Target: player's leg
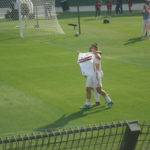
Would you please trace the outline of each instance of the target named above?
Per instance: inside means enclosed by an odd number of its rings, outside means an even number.
[[[150,28],[147,32],[147,38],[149,38],[150,40]]]
[[[123,14],[123,8],[121,3],[120,6],[120,13]]]
[[[102,95],[106,101],[107,103],[109,108],[111,108],[113,103],[111,99],[107,93],[100,87],[97,87],[96,89],[98,93]]]
[[[110,16],[110,8],[108,8],[108,16]]]
[[[129,12],[132,13],[131,4],[129,7]]]
[[[96,87],[97,92],[103,96],[106,101],[108,105],[109,108],[110,106],[110,109],[113,103],[111,99],[107,93],[102,89],[102,80],[103,72],[101,71],[102,72],[98,71],[94,77],[93,75],[93,87]]]
[[[95,102],[100,102],[100,95],[95,88],[93,89],[94,93]]]
[[[98,8],[96,8],[95,12],[95,16],[97,20],[98,18]]]
[[[107,13],[109,17],[109,8],[107,6]]]
[[[90,87],[86,87],[86,97],[85,104],[79,108],[83,109],[87,109],[91,107],[90,106],[91,92],[92,88]]]
[[[93,89],[94,93],[95,103],[92,105],[95,106],[100,105],[100,93],[98,92],[97,91],[96,87],[102,86],[102,80],[101,79],[103,75],[103,72],[101,71],[97,71],[95,75],[93,77],[92,75],[93,82],[92,86],[95,87]]]
[[[93,106],[97,106],[100,105],[100,95],[97,91],[95,87],[93,90],[94,94],[95,102],[93,105]]]
[[[147,34],[147,38],[150,38],[150,20],[147,20],[147,28],[146,26]]]
[[[144,19],[142,22],[142,37],[144,37],[146,32],[146,23]]]
[[[95,104],[93,104],[94,106],[99,105],[100,105],[100,95],[97,91],[96,87],[100,85],[102,86],[102,82],[101,79],[102,75],[98,70],[95,77],[94,75],[93,78],[93,84],[95,85],[92,85],[96,88],[93,88],[94,92]]]
[[[101,8],[99,8],[98,11],[98,17],[100,20],[101,16]]]
[[[109,8],[109,15],[111,18],[111,8]]]
[[[112,16],[112,8],[110,8],[110,16]]]
[[[118,15],[119,11],[119,5],[117,3],[115,10],[117,15]]]
[[[86,109],[90,107],[91,91],[93,89],[92,86],[93,82],[91,77],[88,76],[87,78],[86,85],[86,100],[84,105],[79,108],[84,109]]]

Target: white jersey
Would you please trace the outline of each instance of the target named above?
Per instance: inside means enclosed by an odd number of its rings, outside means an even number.
[[[78,63],[79,63],[82,75],[83,75],[87,76],[86,87],[90,87],[94,88],[98,87],[102,87],[102,80],[101,82],[102,72],[100,68],[99,70],[96,70],[96,66],[98,63],[101,69],[101,65],[101,64],[100,60],[96,58],[94,54],[91,52],[87,52],[89,53],[79,53],[78,58]]]
[[[95,71],[94,62],[93,62],[95,57],[93,53],[89,52],[85,53],[79,53],[78,58],[78,63],[79,63],[82,75],[87,76],[93,76],[93,75]]]

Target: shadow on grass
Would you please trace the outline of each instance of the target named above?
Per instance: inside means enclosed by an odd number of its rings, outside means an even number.
[[[146,40],[146,38],[136,37],[137,38],[132,38],[127,41],[124,45],[135,44],[133,43],[140,42]]]
[[[93,107],[89,109],[83,110],[81,110],[77,112],[70,114],[71,115],[64,114],[57,120],[51,124],[49,124],[45,126],[41,127],[37,129],[34,130],[36,131],[40,131],[42,132],[54,130],[61,127],[61,128],[68,124],[69,122],[75,120],[89,115],[92,114],[108,110],[109,109],[105,106],[102,106],[98,107]]]

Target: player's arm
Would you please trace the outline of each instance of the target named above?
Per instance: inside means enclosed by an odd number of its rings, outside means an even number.
[[[99,52],[95,52],[97,53],[94,53],[95,57],[100,60],[101,58],[101,56]]]

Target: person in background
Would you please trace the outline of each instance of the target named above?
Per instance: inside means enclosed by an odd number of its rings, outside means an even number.
[[[129,12],[132,13],[132,10],[133,0],[128,0],[128,4]]]
[[[150,38],[150,0],[147,0],[146,4],[147,3],[148,18],[147,23],[147,37]]]
[[[116,8],[115,8],[117,16],[119,14],[123,14],[122,1],[123,0],[117,0],[116,3]]]
[[[108,16],[112,17],[111,16],[112,4],[112,0],[107,0],[106,3]]]
[[[96,10],[95,15],[96,19],[99,19],[101,14],[101,12],[102,0],[96,0],[95,5],[95,12]]]
[[[19,19],[19,5],[17,1],[18,0],[12,0],[11,6],[12,10],[12,19],[17,20]]]
[[[147,0],[146,3],[146,5],[144,5],[142,15],[143,13],[142,26],[142,38],[146,36],[148,38],[150,38],[150,0]]]

